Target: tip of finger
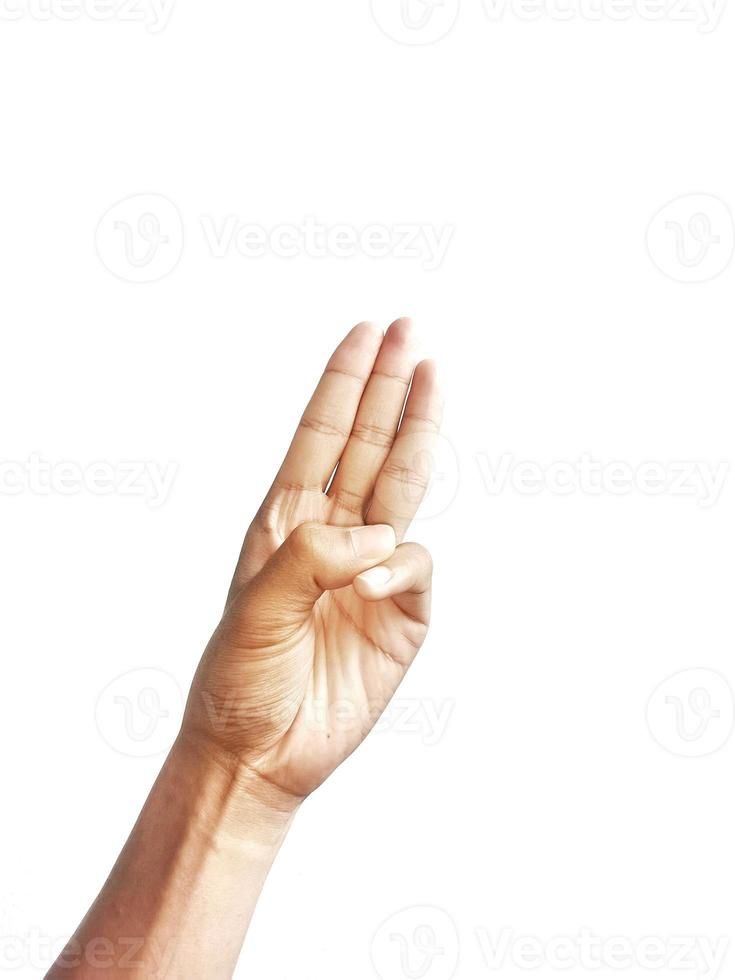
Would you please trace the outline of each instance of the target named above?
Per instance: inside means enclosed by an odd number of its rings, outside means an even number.
[[[383,337],[383,330],[373,321],[361,321],[352,328],[345,338],[345,341],[365,341],[375,343],[381,342]]]
[[[392,577],[392,571],[384,565],[379,565],[367,570],[356,577],[355,582],[359,592],[366,596],[376,596],[383,593],[385,589]]]
[[[418,381],[430,388],[441,402],[443,388],[439,369],[436,360],[432,358],[428,358],[420,361],[416,368],[414,379],[414,383]]]
[[[352,328],[337,346],[328,362],[327,367],[338,370],[351,371],[367,376],[383,341],[383,334],[381,328],[371,321],[363,321]]]
[[[402,317],[393,321],[386,332],[385,339],[399,344],[405,348],[414,349],[418,346],[419,336],[418,331],[412,318],[408,317]]]
[[[393,320],[388,327],[388,331],[395,333],[400,331],[407,332],[411,332],[414,330],[415,326],[413,319],[409,316],[402,316]]]
[[[402,318],[391,324],[386,333],[376,365],[379,370],[386,374],[409,381],[416,364],[420,358],[419,341],[418,332],[409,318]]]

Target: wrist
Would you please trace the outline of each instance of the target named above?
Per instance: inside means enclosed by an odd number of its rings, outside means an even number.
[[[243,938],[262,886],[298,805],[260,787],[255,774],[220,755],[200,739],[182,731],[176,739],[129,838],[98,899],[50,976],[59,977],[121,976],[135,966],[134,976],[231,977]],[[105,942],[105,969],[97,970],[100,942]],[[141,937],[131,961],[130,937]]]
[[[199,802],[196,809],[203,831],[219,843],[248,844],[266,850],[279,847],[303,799],[280,788],[262,776],[246,763],[225,750],[204,735],[182,729],[172,747],[167,764],[186,774],[186,780]]]

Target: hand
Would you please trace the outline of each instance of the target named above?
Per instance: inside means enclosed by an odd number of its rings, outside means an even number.
[[[399,319],[385,334],[369,324],[357,325],[336,350],[303,417],[281,469],[246,536],[223,616],[204,654],[192,686],[181,730],[110,877],[48,978],[122,977],[130,972],[130,937],[139,937],[136,974],[220,978],[232,977],[239,950],[265,878],[299,803],[357,747],[386,706],[425,638],[429,620],[431,561],[419,545],[401,543],[425,489],[441,412],[433,364],[415,364],[409,321]],[[100,942],[105,942],[104,965],[100,965]]]
[[[245,768],[268,791],[296,805],[319,785],[360,744],[390,700],[426,637],[430,610],[431,559],[418,544],[401,543],[428,484],[432,448],[440,426],[441,404],[433,362],[423,361],[416,366],[410,320],[393,322],[386,334],[368,322],[356,326],[336,349],[304,414],[278,474],[246,536],[221,623],[211,639],[195,676],[181,733],[206,745],[218,756]]]

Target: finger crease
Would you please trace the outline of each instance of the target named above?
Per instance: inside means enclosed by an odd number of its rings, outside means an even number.
[[[405,387],[408,387],[409,381],[404,377],[386,372],[382,371],[373,371],[372,376],[375,377],[380,377],[398,382]]]
[[[384,475],[403,484],[410,485],[425,489],[429,481],[414,470],[396,463],[386,463],[382,471]]]
[[[350,435],[338,426],[324,420],[313,418],[303,417],[299,424],[300,427],[315,431],[327,435],[338,436],[345,439]]]
[[[406,421],[421,422],[426,424],[428,431],[439,433],[440,429],[440,424],[433,418],[414,413],[408,413],[404,415],[403,421],[404,425]]]
[[[361,442],[389,449],[392,445],[395,437],[395,430],[368,423],[357,423],[353,429],[351,437]]]
[[[362,496],[358,494],[348,490],[340,488],[333,493],[332,500],[336,506],[354,515],[359,516],[362,520],[363,516]],[[359,501],[359,503],[355,503],[350,500],[344,500],[345,497],[352,497]]]
[[[283,481],[285,482],[276,482],[273,489],[288,492],[298,492],[323,493],[323,487],[319,484],[311,485],[295,482]]]
[[[357,633],[377,651],[390,659],[394,661],[393,656],[387,651],[378,645],[369,635],[353,618],[336,598],[332,592],[332,598],[338,610],[343,617]]]
[[[395,596],[391,596],[390,599],[397,610],[411,622],[422,628],[426,631],[428,623],[425,620],[409,613],[408,611],[398,604]],[[408,636],[401,630],[400,632],[402,633],[410,644],[418,649],[422,644],[423,641],[417,642]],[[418,595],[419,593],[408,590],[412,592],[412,594]]]
[[[358,381],[361,385],[365,385],[365,378],[361,376],[343,369],[333,368],[327,368],[324,372],[325,375],[335,374],[344,376],[352,379]]]

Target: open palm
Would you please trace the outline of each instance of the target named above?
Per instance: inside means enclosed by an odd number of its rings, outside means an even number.
[[[432,450],[440,425],[441,403],[432,362],[416,363],[410,321],[398,319],[385,334],[370,323],[356,326],[334,352],[302,418],[281,468],[246,536],[222,620],[203,657],[189,697],[184,727],[249,767],[274,786],[298,798],[308,795],[358,746],[386,706],[424,640],[429,623],[431,559],[421,546],[401,543],[423,495],[430,475]]]

